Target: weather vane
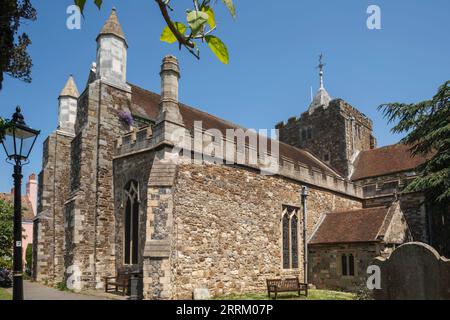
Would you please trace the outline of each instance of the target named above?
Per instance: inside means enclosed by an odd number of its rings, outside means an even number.
[[[317,68],[320,69],[320,88],[323,88],[324,86],[323,77],[324,73],[323,69],[325,65],[323,62],[323,54],[321,53],[319,57],[319,64]]]

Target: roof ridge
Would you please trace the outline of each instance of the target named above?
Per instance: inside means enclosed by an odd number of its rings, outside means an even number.
[[[296,147],[283,142],[278,140],[280,147],[290,148],[292,150],[296,150],[313,161],[318,163],[336,176],[341,178],[343,177],[327,164],[307,150]],[[190,106],[179,101],[179,106],[189,109],[193,111],[212,118],[226,125],[228,125],[237,129],[247,130],[251,130],[251,128],[247,128],[209,113],[200,109],[196,107]],[[128,82],[131,87],[141,91],[148,94],[160,97],[161,95],[149,90]],[[324,169],[317,165],[312,167],[314,167],[324,172]],[[272,138],[268,137],[270,140],[274,140]],[[258,136],[262,136],[258,132]],[[297,160],[293,159],[291,160]]]
[[[389,209],[389,206],[382,205],[384,206],[380,206],[367,208],[354,209],[346,210],[332,211],[325,213],[328,214],[339,214],[346,213],[353,214],[353,213],[366,211],[377,210],[384,208],[385,209]]]

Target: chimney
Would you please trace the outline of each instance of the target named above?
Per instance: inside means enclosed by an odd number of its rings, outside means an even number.
[[[172,56],[166,56],[163,60],[160,73],[161,79],[161,90],[160,111],[157,119],[157,123],[160,123],[164,121],[168,121],[183,126],[183,121],[179,110],[178,101],[178,95],[180,72],[178,61],[176,57]]]
[[[28,178],[28,181],[26,185],[26,195],[28,198],[32,206],[33,212],[33,213],[36,217],[37,209],[37,198],[38,188],[37,183],[36,176],[33,172]]]

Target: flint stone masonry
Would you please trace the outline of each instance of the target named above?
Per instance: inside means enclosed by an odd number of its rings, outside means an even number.
[[[173,298],[180,299],[191,299],[194,288],[208,288],[213,296],[235,293],[246,293],[264,290],[267,278],[286,276],[294,276],[303,277],[303,246],[301,233],[299,236],[299,270],[282,270],[281,219],[283,205],[301,207],[299,195],[301,184],[288,181],[280,177],[263,176],[254,171],[241,168],[216,165],[181,165],[178,169],[175,188],[174,203],[174,220],[176,232],[173,237],[172,270],[174,279]],[[311,187],[308,203],[308,233],[312,232],[323,212],[356,208],[362,207],[360,201]],[[300,222],[299,231],[303,229]]]
[[[379,266],[381,271],[381,289],[374,291],[374,297],[378,300],[450,300],[450,260],[440,256],[435,249],[428,245],[414,242],[402,245],[392,252],[389,258],[380,257],[374,260],[373,264]]]
[[[33,278],[39,281],[46,281],[50,283],[57,283],[63,280],[64,266],[64,215],[63,211],[64,203],[69,192],[70,160],[70,144],[73,137],[72,135],[57,131],[49,136],[44,144],[43,161],[43,169],[39,177],[40,190],[38,204],[38,214],[34,222],[34,226],[37,230],[33,245],[35,252],[35,258],[33,274]],[[54,238],[63,240],[55,242]]]
[[[69,253],[68,260],[76,262],[81,271],[81,289],[99,289],[103,287],[104,277],[115,273],[116,262],[114,225],[115,219],[113,197],[113,168],[114,146],[117,136],[124,134],[130,129],[118,118],[118,110],[130,111],[131,95],[127,91],[121,90],[97,80],[90,84],[80,98],[78,107],[77,122],[75,126],[77,135],[72,144],[72,162],[71,193],[67,200],[66,214],[73,217],[74,221],[72,233],[75,240],[73,250]],[[68,208],[73,208],[72,213]]]
[[[382,246],[375,244],[369,244],[364,243],[360,244],[345,244],[323,245],[315,245],[309,247],[309,278],[312,284],[318,289],[357,291],[365,284],[367,277],[366,270],[374,258],[379,255],[383,250]],[[341,258],[342,254],[352,254],[355,258],[355,276],[343,276]]]

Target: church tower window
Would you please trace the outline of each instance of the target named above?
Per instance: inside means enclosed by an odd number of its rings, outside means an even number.
[[[127,185],[125,189],[126,203],[125,207],[124,226],[124,265],[138,264],[139,240],[139,202],[138,183],[135,181],[130,181]]]

